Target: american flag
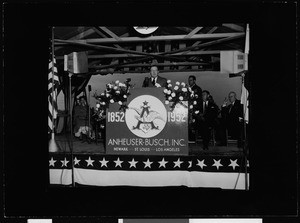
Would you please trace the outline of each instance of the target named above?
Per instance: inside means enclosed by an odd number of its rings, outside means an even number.
[[[59,79],[57,73],[56,61],[55,58],[52,62],[52,55],[50,55],[48,69],[48,133],[51,133],[53,130],[54,125],[54,121],[57,117],[58,108],[57,105],[57,91],[59,84]]]

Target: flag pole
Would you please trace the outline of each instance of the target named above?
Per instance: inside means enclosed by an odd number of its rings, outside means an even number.
[[[58,149],[57,145],[55,141],[54,130],[54,102],[53,104],[54,100],[53,101],[54,97],[54,63],[54,27],[52,27],[52,36],[51,40],[52,60],[52,94],[51,98],[52,108],[52,121],[51,138],[49,144],[49,152],[57,152],[58,150]]]
[[[243,111],[243,128],[244,136],[243,151],[245,159],[244,168],[245,166],[245,189],[248,190],[248,178],[247,163],[247,159],[248,161],[247,156],[248,158],[247,153],[247,141],[246,124],[245,115],[245,111]],[[244,85],[244,79],[245,73],[243,73],[241,77],[242,77],[242,89]],[[244,108],[243,110],[245,110]]]
[[[248,175],[247,166],[248,158],[247,160],[248,154],[247,147],[248,149],[247,140],[246,121],[245,117],[246,113],[246,111],[248,108],[248,94],[246,94],[246,107],[243,112],[243,117],[244,135],[244,145],[243,145],[245,160],[245,186],[246,190],[249,190],[248,185]],[[247,22],[246,26],[246,30],[245,45],[244,54],[245,61],[244,59],[245,72],[249,73],[248,72],[248,63],[249,45],[249,32],[250,32],[249,28],[249,24]],[[242,87],[244,86],[245,89],[245,73],[243,73],[242,76]]]

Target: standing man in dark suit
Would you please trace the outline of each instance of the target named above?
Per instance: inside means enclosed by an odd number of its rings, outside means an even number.
[[[242,129],[243,111],[243,107],[240,101],[236,99],[236,93],[232,91],[228,95],[229,101],[225,98],[224,102],[222,106],[221,113],[223,121],[228,132],[228,135],[232,137],[232,139],[237,139],[238,143],[238,147],[242,147]]]
[[[209,91],[205,90],[203,91],[202,92],[202,104],[200,107],[199,115],[197,117],[197,129],[200,133],[202,137],[203,141],[203,148],[204,150],[208,150],[208,145],[210,140],[211,130],[214,126],[217,117],[219,113],[219,109],[218,107],[211,98]]]
[[[196,106],[198,107],[201,103],[202,105],[202,91],[201,87],[199,87],[196,83],[196,78],[194,75],[190,75],[188,78],[189,87],[190,87],[193,93],[195,98],[196,98],[197,104],[198,105],[193,104],[194,108]],[[189,116],[189,124],[188,128],[189,134],[189,140],[192,141],[196,139],[197,138],[195,138],[197,134],[196,133],[197,123],[193,121],[197,121],[194,118],[194,114],[190,113]],[[195,131],[195,135],[194,133]]]
[[[149,77],[145,77],[142,87],[166,87],[167,85],[167,79],[162,77],[158,76],[159,73],[158,68],[155,64],[152,64],[150,70],[150,79]]]
[[[194,75],[190,75],[188,79],[189,85],[189,86],[194,93],[194,95],[198,95],[198,96],[201,101],[202,97],[202,91],[201,87],[199,87],[196,83],[196,77]]]

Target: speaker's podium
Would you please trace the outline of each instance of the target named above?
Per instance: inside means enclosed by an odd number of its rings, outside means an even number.
[[[135,89],[131,89],[127,102],[128,108],[124,111],[120,110],[120,105],[116,103],[110,105],[107,112],[106,127],[106,153],[109,154],[132,155],[188,155],[188,103],[185,101],[178,103],[172,108],[173,103],[165,104],[165,96],[163,92],[163,88],[137,88]]]

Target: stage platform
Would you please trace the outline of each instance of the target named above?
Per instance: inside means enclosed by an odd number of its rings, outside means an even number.
[[[69,145],[70,141],[67,136],[61,135],[54,138],[60,149],[58,152],[49,152],[49,164],[50,184],[56,186],[60,185],[64,186],[72,184],[72,176],[74,176],[74,183],[86,186],[127,186],[150,187],[178,186],[212,188],[218,188],[234,190],[245,190],[249,184],[249,164],[244,155],[242,149],[235,145],[221,146],[210,146],[208,150],[204,150],[201,146],[201,142],[197,145],[189,143],[189,156],[169,155],[162,155],[158,156],[148,155],[110,155],[105,153],[103,142],[91,142],[90,144],[73,137],[73,157],[71,153]],[[74,169],[72,173],[72,158],[74,161]]]
[[[189,156],[209,155],[209,154],[213,155],[232,156],[242,156],[243,154],[242,148],[238,148],[235,143],[228,144],[228,146],[215,146],[211,145],[209,146],[209,150],[203,150],[202,145],[202,143],[203,142],[199,141],[196,146],[195,142],[190,142],[189,145]],[[89,144],[90,143],[80,141],[78,138],[74,137],[72,139],[73,146],[73,150],[74,154],[105,154],[105,150],[103,141],[98,140],[97,145],[95,141],[93,141]],[[70,145],[69,147],[70,141],[69,136],[63,135],[56,135],[55,140],[59,148],[58,154],[59,153],[71,152],[70,151]]]

